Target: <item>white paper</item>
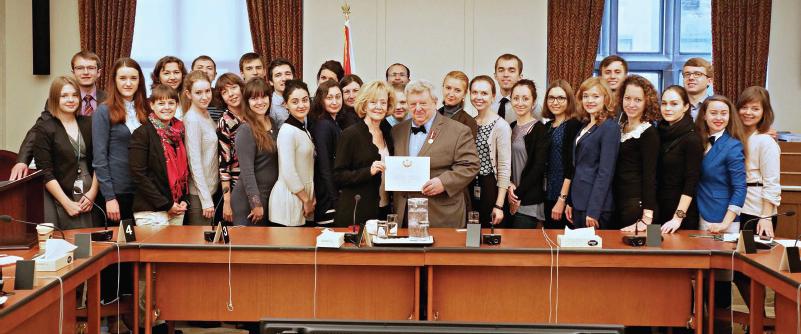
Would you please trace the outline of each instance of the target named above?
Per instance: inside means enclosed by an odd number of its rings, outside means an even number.
[[[367,220],[365,226],[367,233],[371,235],[376,235],[377,233],[378,220],[376,219],[370,219],[372,220]]]
[[[391,156],[386,158],[385,162],[386,166],[385,173],[385,189],[388,191],[401,191],[418,192],[422,191],[423,186],[430,178],[430,157]]]
[[[726,242],[737,242],[739,238],[739,233],[724,233],[723,236],[723,241]],[[775,240],[772,238],[769,240],[762,240],[758,235],[754,235],[754,240],[755,242],[764,244],[769,245],[774,241],[778,243],[782,244],[781,240]],[[785,240],[787,241],[794,242],[794,240]]]
[[[785,247],[792,247],[801,246],[801,242],[798,242],[796,245],[796,240],[794,239],[783,239],[781,240],[773,240],[776,242],[779,244],[780,244]]]
[[[325,228],[322,232],[316,239],[316,244],[318,248],[340,248],[344,243],[344,232],[334,232],[333,230]]]
[[[24,260],[22,257],[16,256],[4,256],[0,257],[0,266],[3,266],[13,264],[17,262],[17,261]]]
[[[45,246],[46,248],[45,253],[42,257],[43,260],[54,260],[59,258],[70,252],[73,252],[78,247],[62,239],[47,239]]]
[[[581,228],[577,229],[570,229],[566,227],[565,228],[564,236],[573,238],[578,237],[593,237],[596,235],[594,227]]]

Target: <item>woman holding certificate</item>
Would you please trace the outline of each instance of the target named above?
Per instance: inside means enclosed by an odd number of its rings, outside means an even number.
[[[374,81],[361,88],[354,104],[354,109],[362,120],[343,131],[336,150],[334,169],[334,179],[341,191],[339,198],[334,222],[335,226],[347,226],[355,222],[360,223],[370,219],[385,217],[388,212],[390,202],[388,193],[384,190],[382,174],[385,168],[384,159],[393,153],[393,143],[390,133],[392,128],[387,122],[382,123],[388,110],[394,110],[395,94],[391,87],[384,81]]]

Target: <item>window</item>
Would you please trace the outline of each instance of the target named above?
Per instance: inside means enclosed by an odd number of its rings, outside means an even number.
[[[150,75],[157,61],[164,56],[171,55],[182,58],[189,72],[192,60],[204,54],[213,58],[217,66],[217,76],[227,72],[239,73],[238,61],[241,55],[253,49],[245,0],[230,1],[206,0],[178,0],[172,1],[150,0],[137,0],[136,16],[131,57],[139,62],[145,75],[148,91],[151,83]]]
[[[616,54],[626,59],[629,65],[629,73],[641,75],[650,80],[659,91],[672,84],[681,84],[681,69],[686,60],[693,57],[701,57],[711,61],[712,55],[711,20],[711,0],[606,0],[595,70],[599,71],[600,61],[608,55]]]

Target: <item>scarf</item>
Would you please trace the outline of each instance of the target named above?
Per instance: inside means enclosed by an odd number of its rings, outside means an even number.
[[[161,139],[167,170],[168,180],[173,202],[177,203],[186,192],[188,184],[188,164],[187,155],[183,139],[184,126],[180,120],[172,119],[169,124],[165,124],[156,117],[154,113],[151,113],[148,118]]]
[[[463,103],[465,102],[462,102],[455,106],[451,106],[443,105],[439,110],[440,113],[448,117],[449,118],[453,118],[457,113],[463,109]]]
[[[666,143],[671,142],[677,139],[682,137],[688,133],[694,131],[694,123],[691,116],[688,111],[681,120],[672,125],[669,122],[662,120],[658,123],[658,128],[660,136],[662,143]]]

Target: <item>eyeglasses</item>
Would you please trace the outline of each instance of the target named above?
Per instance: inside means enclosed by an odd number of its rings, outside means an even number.
[[[683,72],[682,75],[686,78],[690,78],[697,79],[701,77],[708,77],[705,73],[699,72]]]
[[[98,67],[94,66],[77,66],[73,68],[74,71],[79,72],[87,71],[92,72],[97,71]]]
[[[555,103],[553,102],[560,103],[565,103],[567,100],[567,98],[563,96],[548,96],[547,98],[547,102],[550,103]]]

